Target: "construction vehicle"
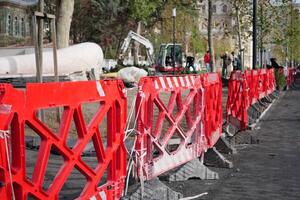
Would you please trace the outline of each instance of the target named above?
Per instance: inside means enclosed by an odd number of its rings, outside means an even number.
[[[174,45],[173,43],[169,43],[167,44],[161,44],[157,60],[154,66],[157,72],[167,73],[174,72],[180,72],[184,70],[183,63],[182,46],[179,44],[175,44],[175,69],[173,65],[173,59]]]
[[[133,40],[145,46],[147,55],[147,59],[150,66],[151,65],[154,63],[154,59],[153,57],[154,53],[154,49],[152,44],[149,40],[142,36],[130,30],[122,45],[120,49],[119,58],[118,56],[118,61],[121,65],[123,63],[125,56],[126,53],[132,40]]]
[[[176,72],[180,72],[184,70],[184,68],[182,64],[183,63],[182,46],[179,44],[175,44],[175,69],[173,66],[173,57],[174,45],[173,43],[161,44],[160,47],[156,62],[155,63],[154,54],[154,49],[152,44],[149,40],[142,36],[130,30],[122,45],[120,49],[119,59],[118,57],[119,62],[117,63],[123,63],[125,55],[127,51],[132,40],[133,40],[145,46],[147,55],[147,59],[150,69],[152,68],[153,69],[157,72],[165,73]]]

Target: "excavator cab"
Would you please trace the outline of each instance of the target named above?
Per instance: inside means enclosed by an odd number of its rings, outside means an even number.
[[[173,60],[174,44],[170,43],[166,44],[161,44],[155,68],[156,68],[156,71],[161,72],[178,72],[184,70],[182,63],[183,63],[182,46],[179,44],[175,44],[175,70],[173,67]]]

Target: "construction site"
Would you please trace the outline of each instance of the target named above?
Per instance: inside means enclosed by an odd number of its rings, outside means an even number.
[[[237,50],[229,54],[223,46],[221,54],[213,41],[228,28],[226,24],[231,18],[227,17],[223,24],[225,30],[210,29],[214,19],[219,19],[232,9],[234,14],[239,13],[238,6],[245,6],[247,2],[239,1],[232,6],[226,1],[196,1],[196,5],[174,1],[159,5],[155,11],[166,10],[173,25],[168,39],[155,41],[146,31],[142,32],[139,21],[136,32],[132,30],[130,20],[122,32],[114,58],[109,57],[109,35],[102,36],[107,40],[97,41],[91,37],[81,42],[75,42],[78,35],[80,19],[85,22],[79,11],[85,9],[114,6],[114,4],[84,1],[56,1],[26,1],[4,0],[0,2],[0,50],[0,197],[5,200],[160,200],[197,200],[273,199],[300,200],[300,133],[300,103],[300,67],[298,57],[299,49],[288,42],[284,59],[274,57],[278,52],[274,44],[259,43],[260,29],[256,31],[257,6],[263,6],[253,0],[252,42],[248,50],[249,39],[237,45]],[[176,26],[184,9],[189,6],[208,15],[204,53],[194,52],[193,40],[179,39],[181,29]],[[120,2],[118,12],[133,12],[130,7],[150,5],[152,1],[141,4],[130,0],[126,10],[122,11]],[[297,0],[286,4],[271,4],[275,8],[290,6],[299,13]],[[153,29],[163,35],[154,24]],[[90,11],[90,17],[99,16]]]

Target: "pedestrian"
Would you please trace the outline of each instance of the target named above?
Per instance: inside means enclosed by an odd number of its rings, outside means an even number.
[[[233,70],[238,70],[238,59],[234,52],[231,52],[231,56],[232,60]]]
[[[204,61],[207,71],[207,72],[211,72],[210,67],[210,61],[211,59],[209,51],[208,50],[204,56]]]
[[[231,61],[231,59],[229,55],[228,56],[228,52],[225,52],[225,54],[221,56],[222,62],[223,60],[222,71],[222,77],[226,78],[227,76],[228,71],[227,70],[228,65],[230,65]]]
[[[186,56],[186,64],[185,69],[186,73],[190,73],[191,72],[191,68],[192,68],[192,72],[195,73],[196,73],[195,64],[195,58],[192,56]]]
[[[227,59],[227,79],[229,79],[232,71],[233,71],[233,59],[234,59],[232,54],[230,54]]]

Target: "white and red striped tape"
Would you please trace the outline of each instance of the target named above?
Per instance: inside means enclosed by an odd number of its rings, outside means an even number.
[[[154,85],[155,89],[170,89],[182,87],[189,88],[193,87],[195,84],[196,77],[194,76],[187,76],[165,77],[161,76],[163,77],[159,77],[154,80]]]
[[[105,191],[102,191],[98,193],[90,198],[88,199],[91,200],[107,200],[107,197]]]

